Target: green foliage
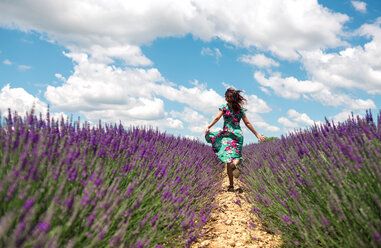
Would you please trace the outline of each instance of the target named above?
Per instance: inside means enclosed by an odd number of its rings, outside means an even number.
[[[272,231],[281,233],[285,247],[295,246],[304,247],[354,247],[381,247],[381,173],[379,165],[381,164],[381,129],[372,122],[367,120],[357,119],[338,125],[328,124],[285,137],[277,142],[250,145],[244,150],[245,162],[241,179],[248,188],[248,197],[253,206],[254,211],[267,225]]]
[[[218,176],[222,168],[216,166],[216,157],[209,147],[199,142],[173,137],[151,129],[142,129],[132,128],[127,130],[120,126],[108,126],[95,128],[74,126],[69,123],[48,122],[44,120],[38,120],[33,116],[28,116],[24,121],[17,118],[9,118],[5,127],[0,126],[0,247],[108,247],[112,246],[133,247],[159,247],[164,244],[169,247],[184,247],[197,237],[212,208],[211,202],[218,186],[222,182]]]

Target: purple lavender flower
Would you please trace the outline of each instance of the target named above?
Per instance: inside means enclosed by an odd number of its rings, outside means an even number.
[[[43,232],[47,232],[50,228],[50,224],[45,222],[39,222],[38,225],[39,230]]]
[[[23,207],[24,209],[28,210],[33,206],[34,202],[34,198],[29,198],[26,202]]]

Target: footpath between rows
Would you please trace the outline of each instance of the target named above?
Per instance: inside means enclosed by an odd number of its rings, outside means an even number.
[[[281,246],[281,239],[279,235],[272,234],[266,231],[263,224],[250,210],[251,208],[248,202],[246,201],[245,192],[239,191],[241,184],[240,180],[235,180],[235,192],[227,192],[227,186],[229,185],[227,176],[224,176],[222,187],[215,200],[217,207],[211,214],[210,219],[203,228],[202,232],[204,235],[192,244],[191,248],[227,248],[234,247],[257,248],[273,248]]]

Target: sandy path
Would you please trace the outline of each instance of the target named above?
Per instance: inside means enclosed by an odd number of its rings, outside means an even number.
[[[267,233],[262,227],[261,223],[250,211],[250,206],[245,199],[245,192],[227,192],[228,180],[225,172],[225,176],[222,188],[216,198],[217,207],[211,214],[209,222],[207,222],[202,231],[205,235],[192,244],[191,248],[218,248],[239,247],[252,248],[250,247],[263,248],[278,247],[281,243],[281,237]],[[239,188],[240,184],[239,180],[235,180],[235,189]]]

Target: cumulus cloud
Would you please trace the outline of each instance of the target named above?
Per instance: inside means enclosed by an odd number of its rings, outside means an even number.
[[[267,57],[263,54],[257,54],[255,55],[244,55],[240,57],[239,58],[238,60],[243,62],[246,63],[257,66],[261,68],[265,68],[266,67],[268,68],[273,66],[278,67],[279,65],[279,63],[270,58]]]
[[[366,12],[366,5],[368,5],[364,2],[360,1],[351,1],[352,6],[358,11],[364,13]]]
[[[322,83],[321,82],[305,80],[299,80],[293,77],[283,78],[280,73],[274,73],[268,78],[261,72],[256,72],[253,77],[263,86],[272,89],[274,93],[284,98],[291,99],[298,99],[302,96],[307,99],[311,98],[318,101],[326,106],[342,107],[346,109],[353,109],[357,110],[362,109],[376,108],[374,102],[370,99],[365,100],[361,99],[355,99],[344,93],[336,93],[334,88],[330,88]]]
[[[79,51],[85,52],[91,55],[90,59],[95,62],[107,64],[111,64],[115,62],[114,58],[115,59],[119,59],[123,61],[124,65],[139,66],[148,66],[154,64],[149,59],[142,54],[140,47],[126,44],[122,45],[117,45],[109,47],[105,47],[98,45],[92,45],[90,48],[81,50]],[[71,51],[76,50],[75,48]]]
[[[279,127],[272,125],[268,123],[257,113],[248,111],[246,114],[247,118],[257,131],[259,131],[258,128],[259,128],[268,132],[276,132],[280,130]],[[245,131],[246,134],[252,135],[251,131],[250,131],[246,128],[244,123],[242,123],[241,126]]]
[[[377,108],[374,102],[370,99],[360,99],[349,95],[344,92],[347,90],[360,89],[365,91],[370,94],[381,94],[381,63],[379,59],[381,55],[380,49],[377,48],[381,46],[381,18],[378,18],[374,23],[362,25],[359,29],[355,31],[355,34],[365,36],[372,39],[363,46],[349,47],[337,52],[328,53],[320,50],[301,51],[301,62],[311,80],[299,80],[294,77],[282,77],[281,73],[271,73],[267,78],[264,73],[259,71],[255,72],[254,77],[261,86],[261,89],[269,94],[270,88],[275,94],[287,99],[299,99],[302,97],[308,100],[315,100],[326,106],[330,106],[341,108],[343,114],[339,114],[337,118],[341,119],[343,115],[355,111],[360,111]],[[282,117],[279,121],[285,126],[291,127],[295,126]]]
[[[343,122],[349,118],[352,114],[352,112],[348,111],[343,111],[327,119],[330,119],[336,122]]]
[[[289,128],[294,128],[298,127],[298,124],[295,122],[290,121],[288,118],[284,117],[280,117],[279,119],[278,117],[278,122],[284,126],[284,127]]]
[[[381,94],[381,60],[379,59],[381,56],[381,18],[378,18],[375,23],[362,25],[359,29],[354,32],[354,35],[364,36],[371,39],[370,41],[361,46],[349,47],[337,52],[328,53],[320,50],[301,51],[301,63],[314,82],[318,82],[327,88],[332,89],[336,88],[351,89],[360,89],[365,91],[370,94]]]
[[[184,129],[183,122],[181,120],[170,118],[165,119],[167,120],[167,124],[169,128],[173,129],[180,130]]]
[[[263,72],[257,71],[254,75],[255,80],[264,87],[270,88],[278,95],[284,98],[291,99],[299,99],[303,94],[319,92],[324,88],[324,85],[318,82],[308,81],[310,80],[300,81],[294,77],[289,77],[283,78],[280,73],[273,73],[268,79]]]
[[[314,123],[314,121],[310,119],[310,117],[305,113],[300,113],[293,109],[289,109],[291,110],[288,110],[287,114],[289,118],[298,123],[305,125],[313,125]]]
[[[255,95],[250,95],[248,96],[244,95],[245,98],[247,98],[247,110],[254,113],[267,113],[271,111],[271,109],[264,100]]]
[[[204,116],[198,112],[186,106],[182,112],[172,111],[170,113],[171,115],[180,119],[188,124],[188,128],[191,132],[200,134],[204,132],[205,128],[208,123],[208,121],[205,116]]]
[[[317,92],[310,95],[315,99],[319,101],[324,105],[327,106],[342,107],[348,110],[356,110],[375,109],[376,107],[375,103],[370,99],[362,100],[364,99],[354,99],[348,95],[343,93],[336,93],[326,88],[319,92]]]
[[[124,68],[108,65],[106,61],[95,59],[85,53],[65,53],[66,56],[72,59],[75,65],[73,74],[66,79],[59,74],[55,76],[62,80],[63,84],[59,86],[48,86],[45,93],[45,97],[55,109],[60,111],[77,112],[83,115],[89,120],[95,123],[100,119],[109,122],[121,122],[126,125],[137,125],[156,126],[163,129],[167,128],[175,130],[180,130],[184,129],[183,121],[188,122],[189,118],[198,112],[190,112],[190,107],[185,108],[187,116],[176,114],[169,116],[165,109],[164,99],[178,102],[195,108],[205,113],[214,113],[224,99],[212,89],[207,89],[205,84],[200,84],[196,81],[191,88],[180,86],[165,80],[156,68],[134,68],[128,67]],[[199,133],[206,120],[200,113],[198,120],[204,120],[202,124],[190,127],[191,131]]]
[[[65,81],[63,85],[58,87],[48,86],[45,95],[46,99],[59,110],[78,112],[76,111],[85,112],[111,110],[118,109],[120,117],[125,117],[143,119],[148,119],[164,117],[164,112],[163,101],[158,98],[153,96],[150,86],[156,82],[164,80],[156,69],[150,69],[128,68],[123,69],[90,60],[87,54],[81,53],[80,54],[68,53],[67,56],[73,59],[76,63],[73,74]]]
[[[47,104],[42,101],[38,98],[33,96],[27,92],[22,88],[11,88],[9,83],[2,88],[0,94],[0,110],[2,115],[6,116],[10,107],[12,112],[16,111],[19,116],[25,116],[26,112],[30,112],[33,106],[36,114],[42,113],[43,115],[47,113],[48,107],[47,109]]]
[[[224,103],[224,98],[212,89],[206,89],[201,84],[191,88],[189,88],[182,86],[176,87],[166,84],[155,84],[154,87],[155,93],[166,98],[166,99],[177,102],[186,104],[195,108],[206,114],[213,114],[222,103]]]
[[[294,130],[297,128],[309,127],[315,124],[319,125],[322,122],[318,121],[314,122],[306,113],[300,113],[293,109],[289,109],[287,112],[287,117],[281,116],[283,117],[278,118],[278,123],[282,124],[284,133],[285,132],[289,132]]]
[[[280,130],[279,127],[272,125],[264,121],[256,121],[254,125],[265,130],[265,131],[272,132],[278,132]]]
[[[194,36],[206,41],[217,38],[229,43],[245,47],[257,47],[287,59],[295,59],[300,58],[297,51],[340,46],[345,43],[337,36],[343,33],[343,25],[349,18],[345,15],[334,12],[322,6],[315,0],[301,0],[293,1],[279,0],[269,1],[265,0],[227,1],[216,0],[210,1],[197,0],[175,1],[171,0],[121,1],[97,1],[87,0],[79,2],[72,0],[57,2],[51,2],[44,0],[29,1],[25,0],[0,2],[0,25],[12,28],[17,28],[23,30],[34,30],[48,35],[47,39],[57,40],[66,46],[73,46],[88,48],[96,44],[105,48],[119,47],[123,44],[140,45],[149,43],[159,37],[182,36],[190,33]],[[141,64],[149,63],[147,59],[142,58]]]

